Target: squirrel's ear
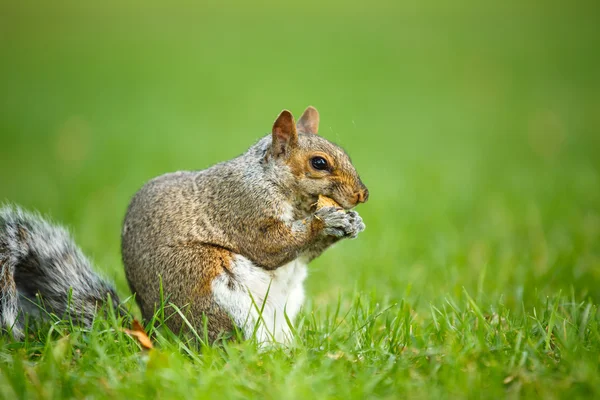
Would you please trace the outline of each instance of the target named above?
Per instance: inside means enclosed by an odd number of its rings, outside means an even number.
[[[297,145],[298,137],[294,118],[290,111],[284,109],[275,120],[272,131],[272,152],[275,157],[286,154],[292,146]]]
[[[308,133],[317,134],[319,125],[319,114],[316,108],[309,106],[304,112],[300,118],[297,124],[297,128],[298,132],[303,133]]]

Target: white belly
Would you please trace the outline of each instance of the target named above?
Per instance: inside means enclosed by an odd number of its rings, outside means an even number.
[[[213,280],[212,289],[215,300],[230,316],[237,326],[241,328],[246,339],[251,338],[255,331],[257,340],[261,343],[274,341],[282,343],[290,342],[292,336],[290,327],[285,316],[293,323],[305,299],[303,283],[307,275],[306,261],[299,258],[273,271],[269,271],[256,266],[245,257],[237,255],[234,259],[230,270],[232,274],[224,273]]]

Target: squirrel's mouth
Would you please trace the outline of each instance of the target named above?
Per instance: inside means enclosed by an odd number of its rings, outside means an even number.
[[[347,198],[346,196],[342,196],[335,193],[330,194],[324,194],[312,195],[302,203],[306,204],[302,208],[306,209],[306,205],[308,205],[308,210],[313,211],[319,208],[327,206],[332,206],[341,208],[348,211],[354,208],[360,202],[354,201],[353,197]]]
[[[333,195],[331,196],[325,196],[330,199],[334,202],[336,206],[343,208],[345,210],[350,210],[356,206],[357,205],[350,202],[345,198],[341,198],[337,196]]]
[[[350,210],[356,207],[358,204],[366,202],[366,198],[356,195],[355,195],[347,197],[337,198],[334,196],[331,197],[338,203],[340,207],[344,208],[346,210]]]

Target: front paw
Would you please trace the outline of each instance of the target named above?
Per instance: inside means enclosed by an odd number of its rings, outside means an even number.
[[[351,228],[347,235],[351,238],[356,238],[360,232],[364,231],[366,227],[363,221],[361,216],[354,210],[346,211],[351,223]]]
[[[337,237],[341,238],[346,237],[354,238],[366,228],[360,216],[356,211],[346,211],[340,208],[331,206],[321,208],[315,213],[315,217],[323,222],[324,226],[323,231],[325,235]]]

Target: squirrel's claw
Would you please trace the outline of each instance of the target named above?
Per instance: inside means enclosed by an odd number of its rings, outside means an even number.
[[[324,234],[329,236],[354,238],[366,228],[360,216],[355,210],[347,211],[331,206],[320,208],[315,214],[315,217],[323,222],[324,226],[323,231]]]

